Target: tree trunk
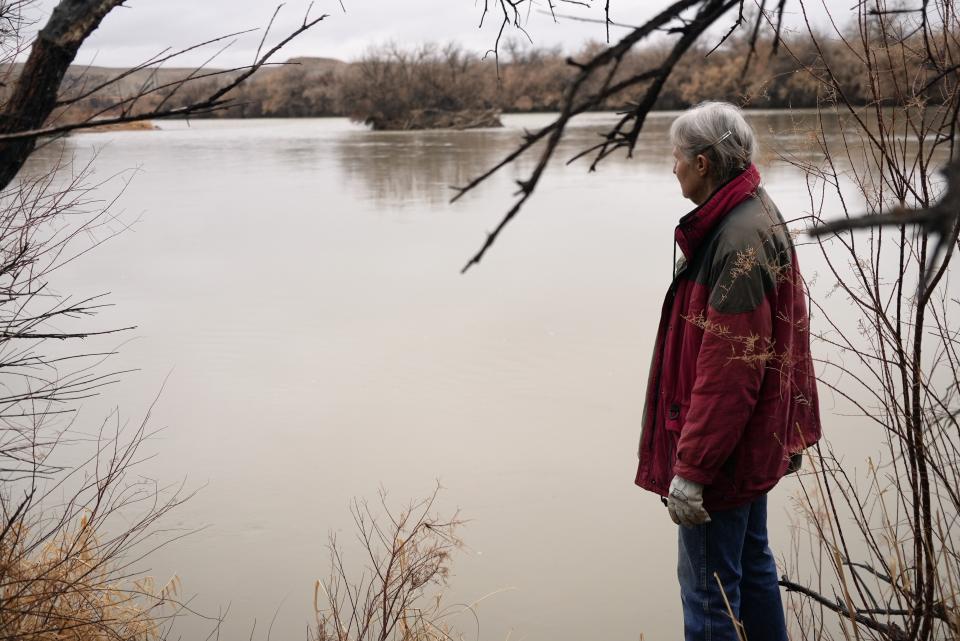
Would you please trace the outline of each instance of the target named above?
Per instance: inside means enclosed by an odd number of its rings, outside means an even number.
[[[18,77],[11,96],[0,115],[0,133],[6,134],[40,128],[49,117],[56,106],[59,87],[80,46],[113,8],[122,4],[125,0],[61,0],[45,26],[38,34],[27,61]],[[36,137],[0,141],[0,190],[11,182],[35,147]]]

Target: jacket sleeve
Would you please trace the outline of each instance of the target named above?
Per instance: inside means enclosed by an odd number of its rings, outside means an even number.
[[[710,273],[710,293],[707,307],[696,317],[684,319],[699,326],[703,331],[691,396],[679,438],[673,472],[683,478],[706,485],[713,483],[721,467],[736,447],[757,403],[767,362],[772,356],[772,318],[766,270],[760,266],[758,252],[747,249],[730,251],[719,257]]]

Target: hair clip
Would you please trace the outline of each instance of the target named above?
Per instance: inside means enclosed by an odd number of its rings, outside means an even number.
[[[732,130],[727,130],[720,138],[713,142],[701,148],[698,153],[703,153],[713,148],[728,138],[733,134]]]
[[[710,145],[708,146],[711,147],[716,146],[728,138],[733,134],[732,130],[727,130],[720,138]]]

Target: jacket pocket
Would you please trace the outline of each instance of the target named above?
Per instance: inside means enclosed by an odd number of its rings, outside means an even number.
[[[665,424],[666,430],[675,434],[680,435],[686,416],[686,407],[678,402],[668,403],[665,409]]]

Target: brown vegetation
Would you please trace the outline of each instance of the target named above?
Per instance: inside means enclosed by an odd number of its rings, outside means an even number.
[[[360,60],[349,63],[323,58],[297,58],[265,69],[228,95],[236,104],[207,115],[219,117],[279,117],[346,116],[382,129],[442,127],[496,126],[495,112],[535,112],[560,110],[565,91],[577,71],[561,50],[537,48],[512,39],[504,44],[497,63],[453,44],[404,47],[392,43],[370,49]],[[710,42],[696,41],[678,62],[656,98],[656,109],[681,109],[707,98],[727,100],[755,108],[804,108],[817,106],[819,85],[803,68],[825,64],[837,69],[839,83],[853,104],[864,104],[868,99],[862,77],[856,73],[856,39],[845,33],[850,48],[837,37],[819,33],[819,50],[807,34],[784,35],[784,43],[793,55],[772,55],[774,37],[763,31],[755,43],[747,31],[738,31],[714,52]],[[143,69],[85,98],[73,109],[110,115],[109,107],[135,91],[180,81],[197,70],[179,69]],[[197,101],[230,74],[208,69],[203,75],[178,88],[177,94],[168,100],[162,91],[139,99],[134,111],[148,111],[163,103],[175,107]],[[670,46],[663,40],[629,51],[615,76],[615,81],[650,67],[665,56]],[[64,96],[78,95],[118,72],[101,68],[71,68],[61,89]],[[648,84],[640,84],[606,98],[591,108],[599,110],[619,110],[640,100]],[[572,56],[572,60],[586,60],[603,47],[594,42]],[[742,74],[747,56],[753,61],[749,75]],[[462,111],[468,116],[443,117]]]
[[[120,123],[115,123],[99,126],[95,126],[88,129],[81,129],[80,133],[89,132],[127,131],[147,131],[159,129],[159,127],[151,121],[144,120],[142,121],[136,121]]]
[[[184,498],[176,490],[166,491],[134,473],[142,444],[149,435],[145,421],[127,434],[116,416],[108,418],[90,438],[76,433],[73,421],[77,401],[95,394],[116,378],[116,373],[96,371],[107,355],[65,350],[50,345],[51,340],[71,342],[104,333],[86,329],[76,320],[94,315],[102,305],[97,298],[74,301],[49,291],[50,274],[110,235],[103,228],[115,218],[109,209],[89,207],[89,167],[76,169],[66,164],[36,178],[23,177],[0,198],[0,300],[0,366],[5,372],[3,393],[0,397],[0,484],[0,639],[37,640],[68,638],[80,641],[107,639],[149,640],[159,637],[163,622],[183,607],[176,600],[176,579],[157,590],[129,564],[148,548],[154,524]]]
[[[434,124],[433,119],[424,114],[488,113],[495,107],[491,95],[486,90],[490,84],[475,56],[467,54],[458,46],[450,45],[441,49],[427,45],[408,50],[393,45],[372,51],[360,61],[350,66],[339,84],[342,112],[355,120],[367,123],[378,129],[407,129],[412,124]],[[419,114],[420,123],[416,122],[415,114]]]

